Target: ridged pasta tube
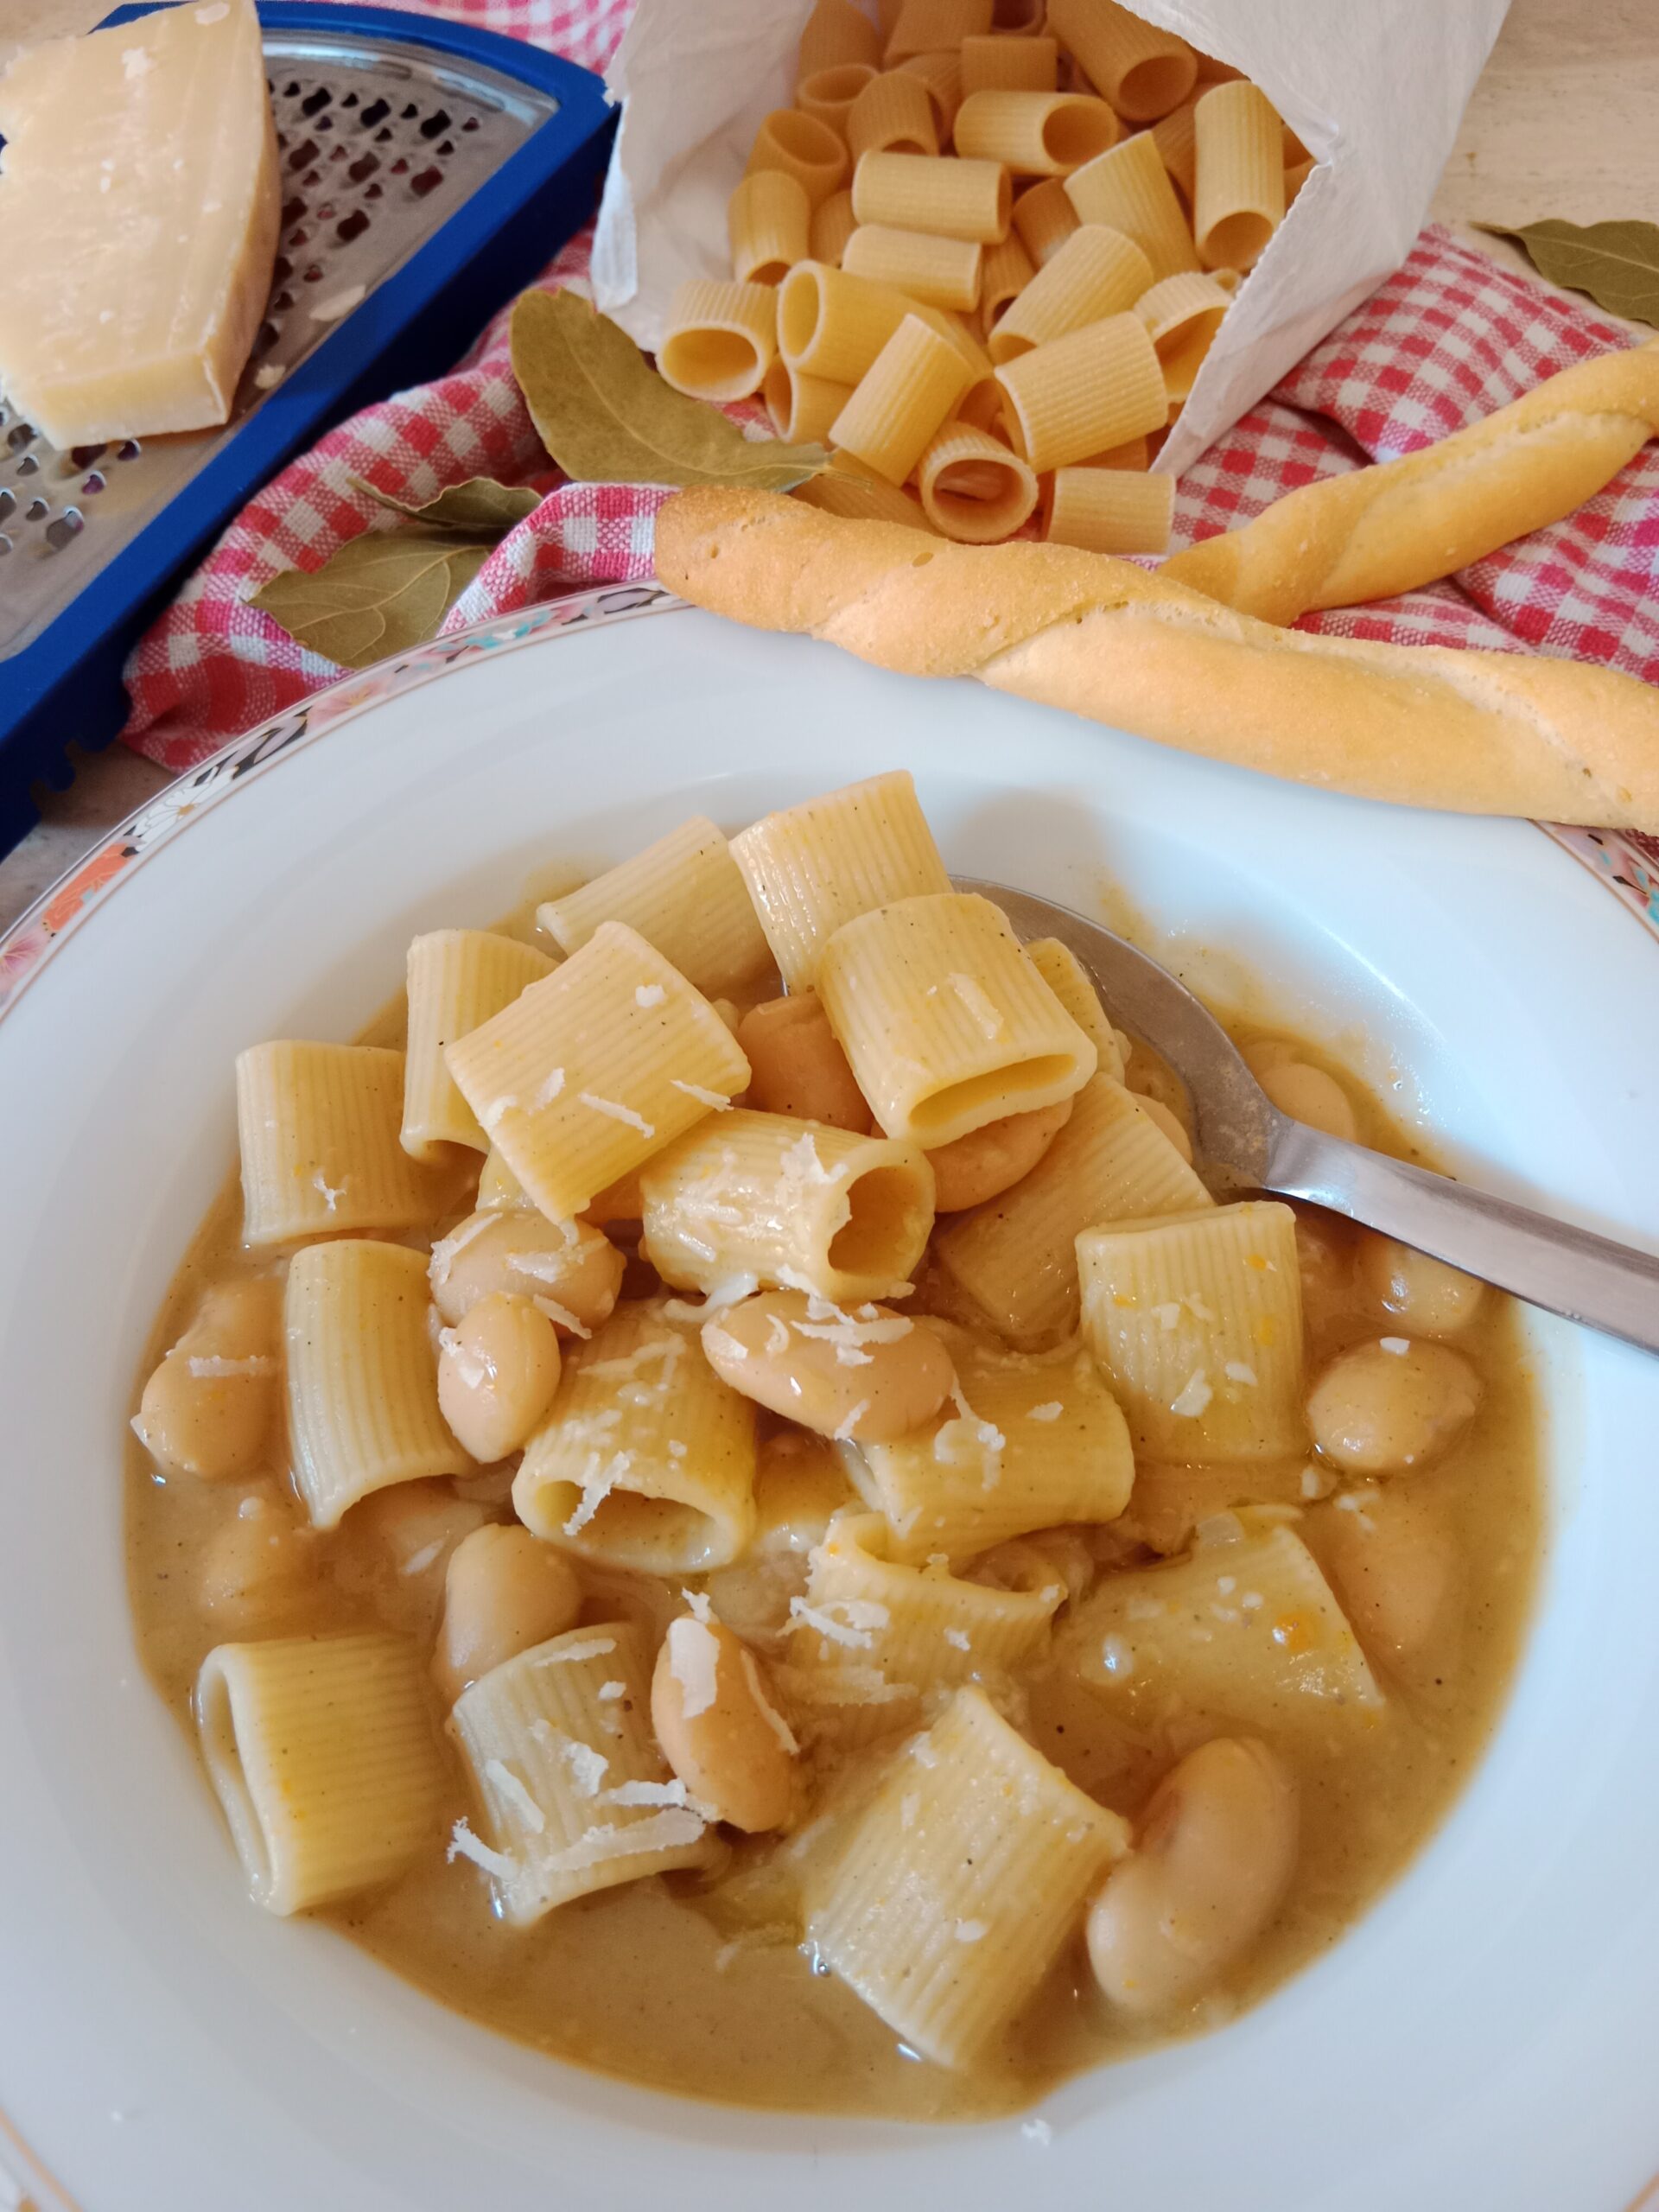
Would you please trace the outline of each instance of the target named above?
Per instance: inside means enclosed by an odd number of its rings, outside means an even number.
[[[1025,286],[988,334],[989,358],[997,364],[1077,328],[1135,307],[1152,283],[1151,266],[1141,249],[1124,234],[1103,225],[1086,225],[1068,235]]]
[[[1121,125],[1107,102],[1077,93],[989,90],[973,93],[964,100],[955,121],[954,143],[959,155],[1003,163],[1016,175],[1029,176],[1067,176],[1116,143]]]
[[[1242,79],[1208,89],[1195,108],[1195,181],[1193,197],[1193,232],[1199,255],[1207,265],[1248,270],[1257,261],[1283,217],[1285,204],[1282,135],[1279,117],[1256,86]]]
[[[896,901],[843,925],[823,947],[815,983],[835,1033],[879,1123],[889,1135],[941,1147],[1007,1115],[1038,1109],[1075,1096],[1095,1071],[1096,1050],[1028,961],[1005,917],[991,901],[976,894],[946,893]]]
[[[740,1110],[713,1117],[655,1157],[642,1172],[643,1249],[667,1283],[706,1292],[745,1274],[767,1286],[797,1287],[844,1304],[901,1294],[925,1247],[934,1218],[934,1178],[920,1147],[848,1132],[785,1116]]]
[[[942,536],[963,543],[991,543],[1007,537],[1023,524],[1036,507],[1039,493],[1038,479],[1027,462],[985,432],[958,420],[946,423],[925,448],[918,467],[918,480],[925,513]]]
[[[959,54],[963,97],[982,91],[996,90],[1053,92],[1058,86],[1058,41],[1043,35],[1012,37],[1005,34],[965,37]]]
[[[1007,238],[1013,205],[1007,171],[1000,163],[877,151],[862,156],[855,172],[851,195],[857,222],[983,244]]]
[[[745,1085],[748,1064],[715,1009],[631,926],[607,919],[569,960],[485,1025],[445,1049],[448,1065],[464,1096],[535,1204],[552,1219],[566,1219],[583,1211],[596,1196]]]
[[[1201,267],[1199,257],[1173,183],[1150,132],[1141,132],[1109,150],[1065,178],[1065,189],[1081,222],[1109,225],[1133,238],[1147,255],[1156,279]]]
[[[1044,501],[1043,535],[1046,542],[1080,547],[1107,554],[1161,553],[1168,548],[1175,486],[1173,478],[1098,467],[1069,467],[1056,469],[1048,481]]]
[[[435,1835],[446,1781],[425,1668],[417,1647],[405,1637],[365,1632],[221,1644],[208,1653],[197,1676],[194,1708],[202,1755],[256,1902],[282,1916],[326,1904],[396,1877]]]
[[[1071,1347],[1036,1357],[1005,1352],[938,1323],[957,1366],[957,1392],[937,1421],[894,1442],[843,1448],[844,1460],[862,1498],[887,1518],[892,1558],[914,1561],[941,1554],[951,1560],[969,1560],[1011,1537],[1065,1522],[1103,1523],[1116,1519],[1128,1504],[1134,1479],[1133,1455],[1124,1418],[1086,1351]]]
[[[566,1357],[554,1406],[527,1446],[513,1483],[514,1510],[533,1533],[600,1561],[658,1574],[701,1573],[730,1563],[744,1548],[754,1524],[754,1404],[720,1380],[702,1354],[695,1319],[675,1319],[661,1300],[620,1304],[606,1324]]]
[[[1147,124],[1167,113],[1192,94],[1198,76],[1198,60],[1192,48],[1178,35],[1155,27],[1113,0],[1049,0],[1048,24],[1101,93],[1127,121]]]
[[[1153,1459],[1200,1463],[1268,1458],[1306,1448],[1302,1309],[1294,1213],[1280,1201],[1248,1202],[1136,1222],[1122,1220],[1083,1231],[1077,1243],[1084,1334],[1128,1417],[1138,1451]]]
[[[412,1158],[401,1141],[405,1079],[405,1054],[378,1047],[282,1040],[251,1046],[235,1062],[245,1240],[255,1248],[340,1232],[411,1227],[432,1220],[442,1209],[448,1178]]]
[[[747,397],[756,391],[775,353],[777,302],[776,289],[768,283],[723,283],[693,278],[677,286],[657,358],[658,372],[673,388],[693,397],[724,403]]]
[[[1035,182],[1018,195],[1014,204],[1012,224],[1036,268],[1041,269],[1079,225],[1079,218],[1059,178],[1049,178]]]
[[[626,1882],[707,1862],[718,1845],[709,1823],[672,1777],[650,1731],[650,1665],[635,1626],[614,1621],[575,1629],[538,1644],[493,1668],[463,1692],[453,1710],[450,1728],[465,1758],[484,1833],[480,1839],[458,1830],[449,1855],[470,1857],[489,1874],[504,1920],[515,1929],[530,1926],[562,1904]]]
[[[893,771],[764,817],[731,841],[731,851],[743,874],[783,979],[791,992],[812,988],[823,948],[838,928],[858,915],[895,900],[950,889],[950,879],[907,771]]]
[[[1163,372],[1146,329],[1134,313],[1124,312],[1103,318],[1031,348],[999,365],[995,375],[1007,397],[1015,446],[1039,473],[1080,461],[1130,438],[1164,426],[1168,407]]]
[[[1075,1241],[1082,1230],[1111,1219],[1211,1207],[1207,1189],[1134,1096],[1107,1077],[1096,1076],[1077,1098],[1071,1116],[1037,1166],[1012,1189],[952,1222],[938,1240],[939,1262],[1003,1336],[1029,1347],[1068,1336],[1077,1326],[1080,1306]]]
[[[918,546],[914,533],[880,524],[835,520],[779,495],[709,488],[677,494],[657,518],[658,575],[691,601],[757,626],[808,632],[906,674],[962,676],[1190,751],[1358,795],[1420,805],[1659,831],[1659,690],[1587,664],[1545,657],[1389,645],[1281,631],[1222,605],[1181,582],[1090,552],[1016,541],[999,547]],[[1646,348],[1629,359],[1651,375],[1656,356]]]
[[[447,1145],[487,1152],[489,1141],[454,1084],[442,1058],[444,1046],[493,1017],[532,982],[550,973],[551,963],[535,948],[490,931],[448,929],[418,936],[408,946],[406,974],[408,1025],[401,1139],[404,1150],[418,1160],[442,1160]]]
[[[1609,481],[1659,429],[1659,340],[1577,363],[1484,418],[1414,453],[1302,487],[1280,498],[1249,524],[1190,548],[1165,564],[1161,575],[1265,622],[1289,625],[1305,612],[1393,596],[1459,571],[1503,544],[1568,515]],[[1564,819],[1605,819],[1541,804],[1524,810]],[[1558,664],[1527,659],[1518,668],[1549,670]]]
[[[831,1866],[822,1894],[809,1897],[808,1932],[823,1959],[911,2046],[943,2066],[968,2067],[981,2056],[1034,1993],[1079,1917],[1085,1897],[1130,1840],[1127,1823],[1085,1796],[1000,1717],[979,1689],[962,1688],[912,1755],[900,1756]]]
[[[472,1464],[442,1418],[437,1393],[435,1348],[429,1332],[426,1254],[376,1240],[342,1239],[308,1247],[295,1255],[287,1273],[283,1313],[288,1422],[295,1479],[315,1527],[332,1529],[349,1506],[376,1490],[416,1478],[465,1472]]]
[[[725,837],[712,820],[696,816],[580,887],[537,906],[537,921],[567,955],[580,951],[604,922],[624,922],[660,953],[698,990],[711,998],[728,995],[767,972],[770,957],[765,936]]]
[[[740,182],[728,206],[728,228],[734,275],[740,284],[779,284],[790,267],[807,257],[811,216],[810,200],[798,179],[779,168],[753,170]]]

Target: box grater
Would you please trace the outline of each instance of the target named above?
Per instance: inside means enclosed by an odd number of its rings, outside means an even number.
[[[447,369],[489,316],[538,271],[591,212],[614,121],[600,79],[583,69],[513,39],[397,10],[315,0],[263,0],[258,9],[280,146],[284,200],[272,292],[227,425],[216,431],[57,451],[0,391],[0,855],[35,820],[30,783],[67,785],[67,745],[105,746],[126,718],[120,671],[129,649],[200,553],[262,483],[349,411]],[[134,4],[105,19],[118,24],[150,11]]]

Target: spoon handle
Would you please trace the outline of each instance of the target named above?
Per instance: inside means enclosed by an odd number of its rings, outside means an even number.
[[[1370,1226],[1544,1308],[1651,1351],[1659,1352],[1659,1258],[1349,1142],[1330,1137],[1284,1116],[1272,1132],[1265,1187],[1284,1195],[1306,1199]]]

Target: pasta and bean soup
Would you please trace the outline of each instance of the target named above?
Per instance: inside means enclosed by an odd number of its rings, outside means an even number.
[[[993,902],[954,890],[906,773],[889,773],[767,817],[730,840],[700,819],[503,929],[440,928],[410,945],[405,996],[362,1043],[270,1040],[237,1061],[240,1173],[203,1225],[162,1314],[133,1428],[130,1571],[146,1661],[196,1738],[254,1901],[276,1914],[316,1914],[445,2002],[562,2057],[690,2094],[777,2106],[933,2118],[1017,2108],[1068,2070],[1226,2018],[1334,1939],[1423,1840],[1471,1764],[1515,1658],[1539,1536],[1534,1389],[1507,1302],[1436,1262],[1307,1208],[1208,1188],[1173,1071],[1117,1027],[1077,958],[1054,939],[1023,946]],[[1404,1141],[1353,1082],[1285,1034],[1252,1032],[1246,1054],[1284,1109],[1387,1148]]]

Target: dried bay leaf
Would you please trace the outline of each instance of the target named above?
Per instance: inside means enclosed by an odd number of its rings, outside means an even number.
[[[682,486],[714,484],[782,491],[818,474],[828,464],[829,454],[819,445],[748,440],[719,409],[676,391],[654,371],[626,334],[579,295],[528,291],[516,302],[511,321],[511,361],[536,428],[551,457],[571,478],[585,481],[620,481]]]
[[[360,535],[340,548],[321,569],[309,574],[292,569],[271,578],[251,600],[302,645],[349,668],[359,668],[410,649],[435,635],[445,616],[490,556],[492,543],[420,530]]]
[[[1633,218],[1606,220],[1583,226],[1553,218],[1520,227],[1482,223],[1474,227],[1517,242],[1547,281],[1586,293],[1600,307],[1613,314],[1659,327],[1659,225]]]
[[[423,505],[411,505],[357,476],[350,479],[355,487],[382,507],[408,520],[461,536],[486,537],[494,543],[531,514],[540,503],[543,495],[531,488],[512,488],[486,477],[477,477],[447,489]]]

